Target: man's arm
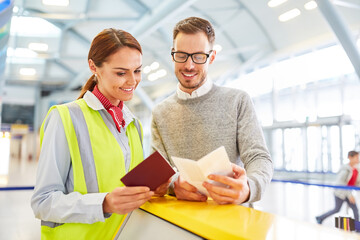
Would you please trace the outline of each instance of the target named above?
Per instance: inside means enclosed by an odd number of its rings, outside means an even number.
[[[241,103],[239,103],[239,108],[237,136],[237,143],[240,154],[240,158],[244,164],[245,172],[246,170],[247,179],[250,190],[250,195],[247,202],[254,202],[260,200],[265,190],[266,186],[270,183],[273,173],[273,164],[265,142],[261,126],[260,125],[256,116],[255,110],[251,100],[248,94],[245,94],[241,99]]]
[[[207,197],[199,193],[196,188],[180,178],[178,172],[173,176],[168,189],[168,195],[175,195],[178,199],[196,201],[206,201]],[[165,149],[160,133],[158,129],[156,121],[156,117],[153,112],[151,123],[151,144],[152,152],[159,151],[169,162],[171,165],[170,157]]]

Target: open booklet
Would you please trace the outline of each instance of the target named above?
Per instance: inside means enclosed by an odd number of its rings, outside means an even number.
[[[180,174],[181,178],[188,182],[192,185],[196,187],[200,192],[209,196],[207,191],[202,185],[203,182],[206,181],[216,185],[225,185],[218,182],[213,181],[208,179],[208,175],[213,174],[232,176],[232,167],[227,154],[225,147],[222,146],[211,152],[197,161],[183,158],[171,157]]]

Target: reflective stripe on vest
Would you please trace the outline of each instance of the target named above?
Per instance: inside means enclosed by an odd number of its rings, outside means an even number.
[[[125,164],[122,151],[114,136],[108,121],[102,118],[99,112],[89,108],[84,100],[82,99],[68,104],[55,106],[50,109],[48,114],[55,108],[57,108],[63,124],[71,158],[74,178],[74,190],[83,194],[101,192],[111,192],[114,188],[124,186],[119,179],[125,175]],[[105,222],[97,222],[93,224],[69,223],[62,224],[46,222],[42,222],[42,239],[110,239],[115,238],[125,215],[112,214],[111,217],[105,219]],[[134,121],[127,126],[126,131],[131,152],[131,157],[130,170],[143,160],[143,155],[141,139],[142,139],[142,129],[139,121],[140,133]],[[45,119],[40,131],[40,138],[41,144],[43,138]]]

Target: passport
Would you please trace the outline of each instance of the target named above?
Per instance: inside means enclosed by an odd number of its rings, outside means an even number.
[[[166,182],[169,178],[175,174],[175,172],[166,159],[157,151],[156,151],[144,160],[134,168],[130,171],[123,177],[121,179],[125,186],[145,186],[149,187],[151,191],[154,191],[157,187]]]

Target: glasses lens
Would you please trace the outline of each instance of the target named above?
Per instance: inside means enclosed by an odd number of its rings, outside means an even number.
[[[173,54],[173,57],[176,62],[180,62],[181,63],[186,61],[188,57],[188,55],[186,53],[176,52]]]
[[[192,58],[195,63],[197,63],[201,64],[205,63],[207,59],[207,55],[202,53],[199,53],[192,55]]]

